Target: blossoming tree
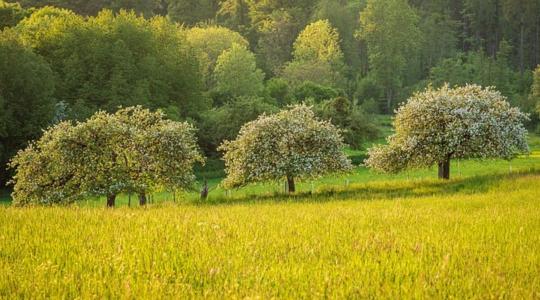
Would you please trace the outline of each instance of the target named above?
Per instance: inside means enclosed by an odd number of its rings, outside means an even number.
[[[123,192],[138,192],[142,205],[146,203],[145,193],[150,189],[157,187],[180,189],[189,187],[194,179],[192,168],[194,163],[204,161],[197,146],[193,128],[190,124],[166,120],[161,112],[151,112],[140,107],[123,108],[114,114],[99,112],[86,121],[77,123],[63,122],[51,128],[44,133],[43,137],[18,153],[12,160],[10,166],[15,169],[13,198],[16,205],[67,203],[82,199],[88,196],[107,196],[107,206],[114,207],[116,195]]]
[[[379,145],[369,149],[369,155],[364,164],[374,170],[389,173],[395,173],[411,168],[427,167],[438,164],[439,178],[444,179],[450,179],[450,159],[476,159],[499,158],[510,160],[519,154],[529,152],[526,138],[527,132],[522,123],[529,118],[518,109],[511,107],[504,97],[497,91],[492,88],[483,88],[477,85],[469,85],[462,87],[451,88],[447,85],[439,89],[428,88],[425,92],[417,93],[398,109],[394,120],[395,134],[389,137],[387,145]]]
[[[243,126],[236,140],[224,142],[220,147],[224,154],[227,177],[222,184],[227,188],[239,187],[253,182],[279,180],[286,179],[288,184],[288,191],[291,193],[295,192],[295,178],[314,177],[329,173],[347,171],[352,168],[351,162],[343,152],[344,144],[340,131],[329,122],[317,120],[311,108],[304,105],[297,105],[273,115],[262,115],[256,120],[248,123]]]

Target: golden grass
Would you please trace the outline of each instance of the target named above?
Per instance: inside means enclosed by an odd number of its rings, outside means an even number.
[[[374,298],[540,298],[540,173],[529,172],[505,176],[457,179],[444,183],[428,180],[379,182],[351,185],[348,189],[327,191],[319,197],[305,197],[269,199],[260,203],[241,202],[217,205],[162,204],[146,209],[108,209],[87,207],[27,208],[0,207],[0,298],[186,298]]]

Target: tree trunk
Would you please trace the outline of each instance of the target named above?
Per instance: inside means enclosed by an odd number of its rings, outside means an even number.
[[[524,59],[525,61],[524,54],[524,44],[525,28],[523,20],[522,20],[520,24],[520,39],[519,54],[520,74],[523,74],[525,69],[525,64]]]
[[[292,176],[287,176],[287,180],[288,192],[290,193],[294,193],[296,191],[294,177]]]
[[[539,58],[540,56],[540,49],[538,49],[539,44],[540,40],[540,19],[537,23],[536,21],[536,40],[534,44],[534,65],[537,66],[540,62]]]
[[[112,195],[107,195],[107,207],[109,208],[113,208],[115,206],[115,202],[116,196],[115,194],[110,194]]]
[[[441,162],[439,162],[438,167],[438,175],[439,179],[443,179],[446,180],[450,179],[450,158],[447,158],[445,161]]]
[[[393,93],[392,89],[388,89],[386,95],[387,93],[386,102],[386,109],[388,114],[391,114],[392,112]]]
[[[204,183],[203,187],[201,191],[200,196],[201,200],[206,200],[208,196],[209,190],[207,180],[205,180]]]
[[[147,198],[145,193],[144,192],[140,192],[142,193],[139,193],[138,198],[139,198],[139,202],[140,206],[145,206],[147,203]]]

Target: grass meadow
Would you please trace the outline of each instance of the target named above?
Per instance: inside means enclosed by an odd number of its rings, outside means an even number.
[[[87,299],[118,298],[204,298],[208,299],[241,298],[499,298],[519,299],[540,298],[540,137],[531,136],[532,154],[509,163],[504,161],[469,161],[453,162],[453,179],[447,182],[436,180],[436,169],[414,171],[396,176],[378,175],[361,168],[351,174],[300,183],[300,192],[293,196],[284,195],[280,184],[255,185],[227,193],[218,188],[213,190],[207,203],[198,203],[196,193],[177,195],[177,202],[170,201],[170,193],[154,194],[155,202],[147,208],[126,207],[126,195],[121,198],[122,206],[116,209],[105,209],[103,201],[92,200],[69,207],[0,208],[0,298],[78,298]]]

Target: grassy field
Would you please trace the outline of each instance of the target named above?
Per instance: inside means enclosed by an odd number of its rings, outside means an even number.
[[[532,155],[518,158],[510,164],[504,161],[476,162],[454,162],[453,179],[447,182],[434,179],[437,170],[420,170],[397,176],[376,175],[361,168],[349,175],[302,183],[296,196],[283,196],[280,184],[254,185],[235,191],[230,195],[219,189],[213,190],[207,203],[196,202],[196,193],[182,195],[175,204],[166,193],[155,194],[156,203],[145,209],[133,208],[104,209],[102,201],[89,201],[73,207],[27,208],[0,207],[0,298],[220,298],[504,298],[519,299],[540,298],[540,137],[531,136]]]
[[[354,186],[344,191],[329,192],[322,197],[275,198],[259,204],[239,203],[232,205],[156,205],[148,209],[60,208],[0,208],[0,298],[104,298],[159,297],[244,298],[382,297],[389,298],[539,298],[540,291],[540,171],[457,179],[447,183],[429,180],[404,182],[385,182]]]
[[[300,182],[296,185],[301,197],[311,194],[324,196],[328,190],[349,190],[354,186],[362,186],[382,183],[391,185],[397,183],[410,182],[414,183],[424,180],[430,180],[437,177],[437,168],[416,170],[396,175],[375,174],[363,167],[359,167],[349,174],[334,176],[329,176],[322,178]],[[462,161],[452,161],[452,178],[459,180],[476,177],[494,176],[508,174],[515,172],[529,172],[540,169],[540,135],[530,135],[529,142],[532,151],[530,155],[519,157],[512,161],[496,160],[480,161],[476,160]],[[279,199],[286,198],[284,182],[255,184],[242,188],[230,191],[225,191],[218,186],[222,178],[210,178],[209,183],[211,190],[207,203],[258,202],[265,199]],[[167,192],[161,192],[150,195],[154,203],[168,202],[174,198],[177,202],[185,204],[197,203],[200,195],[196,192],[192,192],[173,195]],[[99,207],[105,205],[105,198],[100,199],[90,199],[85,203],[79,205]],[[117,206],[128,206],[128,195],[120,195],[117,202]],[[358,151],[347,151],[350,156],[359,156],[365,153]],[[131,199],[136,202],[135,196]]]

